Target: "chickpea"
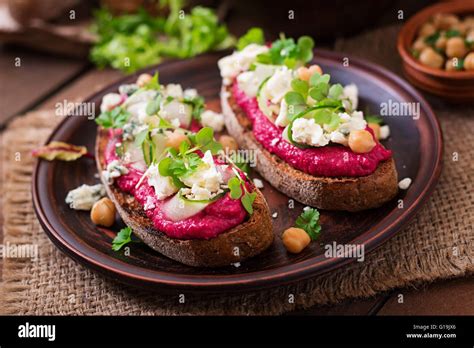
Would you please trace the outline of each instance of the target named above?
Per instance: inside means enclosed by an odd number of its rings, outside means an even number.
[[[467,49],[463,38],[459,37],[454,37],[449,39],[448,40],[446,46],[446,55],[451,58],[452,57],[456,57],[461,58],[465,56],[467,52]]]
[[[227,135],[223,135],[219,138],[219,142],[222,146],[226,153],[236,151],[238,150],[238,145],[236,141],[233,137]]]
[[[115,216],[116,210],[115,206],[110,199],[105,197],[96,202],[93,206],[90,215],[91,219],[94,224],[103,226],[108,227],[112,226],[115,220]]]
[[[465,18],[464,21],[465,26],[469,29],[474,29],[474,16],[469,16]]]
[[[442,67],[444,61],[443,57],[430,47],[426,47],[421,53],[419,57],[420,62],[427,66],[435,68],[441,68],[441,65]]]
[[[298,78],[302,80],[307,81],[310,79],[311,75],[311,74],[308,68],[304,67],[301,67],[297,69],[297,74]]]
[[[449,71],[453,71],[457,70],[458,65],[459,63],[457,58],[451,58],[447,60],[445,64],[445,70]]]
[[[149,83],[151,81],[152,77],[150,74],[145,74],[147,73],[139,75],[138,80],[137,78],[136,84],[140,87],[142,87]]]
[[[418,35],[422,37],[426,37],[431,35],[435,33],[436,31],[436,30],[435,26],[431,23],[427,22],[422,25],[418,32]]]
[[[446,48],[447,41],[448,39],[444,36],[440,36],[437,40],[435,44],[435,47],[439,49],[445,50]]]
[[[312,75],[313,75],[316,73],[322,74],[322,70],[319,65],[312,65],[308,68],[304,67],[300,67],[297,71],[297,75],[301,80],[308,81]]]
[[[378,140],[380,139],[380,128],[381,128],[379,124],[375,123],[369,123],[368,125],[372,130],[374,133],[375,138]]]
[[[451,27],[459,22],[459,18],[455,15],[451,14],[436,14],[433,18],[433,22],[434,26],[438,29],[445,30],[449,30]]]
[[[349,146],[353,152],[358,153],[365,153],[369,152],[374,148],[376,144],[374,139],[371,133],[366,130],[354,130],[350,132],[348,142]]]
[[[322,70],[320,66],[315,64],[316,65],[312,65],[307,69],[309,69],[310,75],[311,76],[316,73],[322,74]]]
[[[301,252],[301,251],[308,246],[311,240],[309,236],[303,229],[299,228],[292,227],[285,230],[282,236],[282,240],[284,245],[288,252],[297,254]]]
[[[417,51],[421,51],[428,46],[424,40],[424,38],[420,37],[413,43],[412,48]]]
[[[459,32],[461,35],[465,35],[468,29],[467,25],[463,22],[460,22],[453,25],[452,24],[451,30],[455,30]]]
[[[464,62],[464,69],[469,70],[474,70],[474,52],[471,52],[465,57]]]
[[[165,144],[166,147],[170,147],[172,148],[179,149],[180,144],[184,141],[187,141],[189,144],[189,140],[188,138],[182,131],[178,130],[174,130],[174,131],[168,134],[167,137]]]

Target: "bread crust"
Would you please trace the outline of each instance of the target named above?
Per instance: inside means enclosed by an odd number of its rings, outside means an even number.
[[[268,152],[255,138],[252,131],[252,125],[245,113],[236,103],[229,88],[223,86],[221,92],[221,104],[226,127],[230,135],[234,137],[241,148],[255,151],[256,163],[256,170],[274,187],[288,196],[304,204],[325,210],[340,210],[354,212],[378,207],[394,198],[398,192],[398,176],[393,158],[389,160],[381,162],[372,174],[360,177],[329,177],[315,176],[305,173],[294,168],[275,155]]]
[[[257,255],[269,247],[272,243],[274,238],[269,208],[261,192],[256,188],[257,196],[254,202],[254,212],[247,221],[209,240],[193,239],[185,240],[170,238],[164,233],[155,229],[153,223],[146,215],[141,205],[132,195],[123,192],[114,184],[109,186],[101,177],[108,195],[115,205],[119,214],[123,220],[141,240],[153,249],[174,260],[190,266],[203,267],[214,267],[227,266]],[[103,155],[109,139],[106,131],[99,128],[96,143],[96,160],[99,173],[105,168],[105,159]]]

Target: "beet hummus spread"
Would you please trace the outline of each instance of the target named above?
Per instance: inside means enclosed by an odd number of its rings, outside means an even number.
[[[340,177],[338,176],[355,177],[365,176],[372,174],[376,169],[379,163],[392,157],[391,151],[386,149],[376,140],[376,146],[369,152],[360,154],[355,153],[349,148],[345,146],[336,144],[328,146],[308,148],[300,148],[295,146],[284,140],[282,136],[283,128],[272,123],[262,112],[259,108],[258,103],[256,98],[247,96],[239,87],[236,81],[232,86],[232,94],[237,104],[246,114],[252,123],[253,127],[253,133],[257,141],[269,152],[276,155],[296,169],[315,176]],[[367,126],[367,130],[373,134],[371,130]]]
[[[163,211],[162,207],[170,198],[162,200],[158,200],[152,187],[144,180],[137,189],[136,186],[143,174],[143,173],[129,166],[128,173],[121,176],[115,179],[115,183],[122,192],[131,193],[145,210],[146,215],[152,220],[155,228],[172,238],[183,239],[211,239],[228,230],[242,223],[245,219],[247,215],[240,200],[231,199],[228,193],[214,202],[210,204],[197,214],[188,218],[178,221],[173,221],[167,218]],[[115,149],[118,141],[117,133],[110,131],[110,139],[106,149],[105,156],[106,164],[118,159]]]

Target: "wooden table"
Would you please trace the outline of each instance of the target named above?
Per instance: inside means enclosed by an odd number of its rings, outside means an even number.
[[[54,108],[55,103],[65,100],[72,101],[86,97],[122,76],[120,72],[109,70],[98,71],[87,62],[49,56],[17,49],[7,49],[0,46],[0,132],[4,129],[9,119],[14,116],[31,110]],[[337,305],[325,306],[318,306],[305,310],[289,313],[289,315],[434,315],[474,315],[474,278],[467,277],[458,279],[443,281],[417,288],[405,289],[400,289],[368,299],[347,301]],[[21,58],[21,67],[15,67],[15,58]],[[3,219],[0,215],[0,224],[3,224]],[[399,302],[403,296],[403,303]]]

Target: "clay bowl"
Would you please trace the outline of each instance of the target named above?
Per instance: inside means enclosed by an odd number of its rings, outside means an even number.
[[[438,13],[451,13],[463,16],[474,14],[474,2],[461,0],[459,1],[447,1],[426,8],[419,12],[409,19],[399,32],[397,44],[398,51],[403,61],[403,70],[406,77],[412,84],[419,88],[450,101],[463,102],[474,102],[474,71],[447,71],[433,68],[423,65],[412,56],[410,52],[411,45],[415,39],[419,28],[434,15]]]

